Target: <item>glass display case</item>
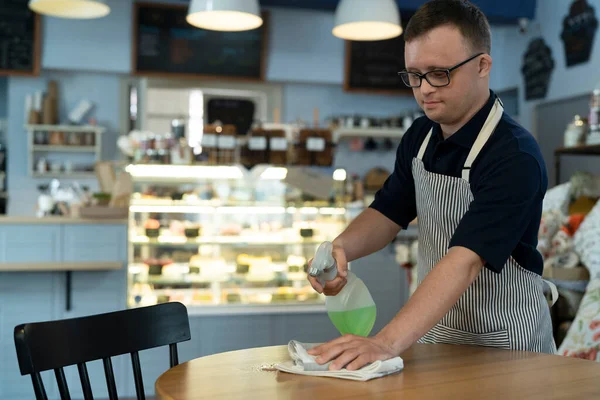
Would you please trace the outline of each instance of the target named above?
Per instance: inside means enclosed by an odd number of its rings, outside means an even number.
[[[332,240],[345,228],[348,217],[345,206],[344,190],[345,170],[319,170],[320,177],[331,181],[331,196],[326,199],[317,199],[285,181],[288,172],[286,168],[261,165],[249,170],[236,166],[199,166],[131,165],[127,169],[134,181],[134,192],[130,199],[129,228],[128,301],[130,308],[170,301],[179,301],[190,307],[225,309],[232,306],[241,307],[287,305],[318,305],[324,303],[324,297],[313,290],[306,279],[307,261],[312,258],[319,244],[327,240]]]

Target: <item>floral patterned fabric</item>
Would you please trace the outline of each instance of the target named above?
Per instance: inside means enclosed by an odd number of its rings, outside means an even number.
[[[591,279],[600,279],[600,201],[598,201],[594,207],[586,217],[577,231],[574,236],[574,244],[576,252],[580,255],[581,261],[587,268],[590,273]]]
[[[549,211],[553,210],[560,211],[564,215],[568,215],[568,207],[570,196],[571,187],[571,183],[569,182],[554,187],[548,190],[547,191],[543,201],[543,211]]]
[[[582,301],[576,317],[571,326],[567,335],[558,350],[558,354],[565,356],[580,358],[600,362],[600,278],[590,281]]]
[[[581,262],[590,272],[590,280],[576,316],[564,340],[558,350],[558,354],[565,356],[580,358],[600,362],[600,200],[585,218],[573,236],[573,247]],[[563,187],[557,187],[544,202],[545,214],[550,214],[552,210],[560,210],[560,214],[564,214],[565,206],[568,199],[569,186],[561,185]],[[554,229],[555,221],[546,221],[549,230]]]

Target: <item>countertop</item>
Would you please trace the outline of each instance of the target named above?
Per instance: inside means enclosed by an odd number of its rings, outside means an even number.
[[[127,219],[103,219],[77,218],[53,216],[40,218],[36,217],[20,216],[0,216],[0,224],[7,224],[16,225],[20,224],[27,225],[71,224],[75,225],[80,224],[127,224]]]

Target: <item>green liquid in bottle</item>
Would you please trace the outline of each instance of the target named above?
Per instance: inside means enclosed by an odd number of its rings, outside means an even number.
[[[347,311],[329,312],[328,313],[330,319],[341,334],[352,334],[365,337],[369,335],[374,325],[376,317],[376,305],[365,307]]]

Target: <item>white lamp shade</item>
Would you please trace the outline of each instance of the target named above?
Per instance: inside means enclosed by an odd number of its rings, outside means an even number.
[[[258,0],[191,0],[186,21],[192,25],[203,29],[219,31],[242,31],[255,29],[261,26],[263,21],[260,15],[260,10]]]
[[[394,0],[341,0],[336,8],[335,21],[335,26],[332,31],[333,35],[342,39],[360,41],[372,41],[388,39],[399,36],[403,32],[400,22],[400,14],[397,5]]]
[[[80,19],[90,19],[104,17],[110,13],[110,7],[106,4],[106,0],[29,0],[29,8],[37,13],[49,16],[65,18]]]

